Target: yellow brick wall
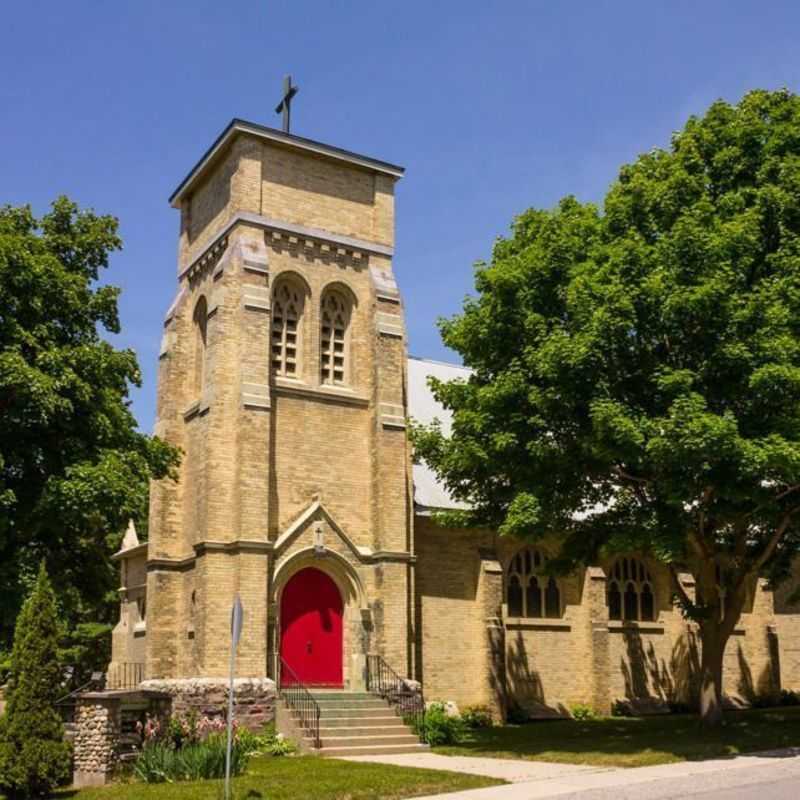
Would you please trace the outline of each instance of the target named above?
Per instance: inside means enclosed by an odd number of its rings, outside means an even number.
[[[497,716],[512,702],[538,713],[559,713],[581,701],[607,712],[613,700],[627,696],[678,699],[690,691],[689,665],[698,658],[691,628],[671,605],[669,579],[663,568],[649,564],[657,587],[659,620],[639,627],[609,623],[605,597],[605,562],[559,580],[564,614],[557,620],[509,620],[504,600],[505,572],[519,544],[485,531],[443,530],[413,511],[409,446],[402,420],[406,407],[406,346],[403,303],[376,292],[376,280],[391,280],[392,257],[367,248],[342,247],[336,236],[354,237],[390,247],[394,240],[394,179],[386,174],[239,134],[182,202],[178,295],[165,323],[160,361],[156,432],[183,449],[178,481],[154,482],[151,491],[147,635],[134,640],[130,623],[139,587],[123,599],[121,624],[114,633],[114,660],[145,660],[148,677],[220,676],[227,670],[231,602],[238,592],[245,606],[245,632],[238,661],[240,675],[260,676],[272,671],[280,633],[280,593],[295,571],[313,564],[329,572],[343,592],[345,607],[344,671],[347,686],[362,687],[366,652],[380,652],[396,671],[422,679],[427,697],[490,705]],[[727,692],[747,698],[776,682],[800,687],[800,617],[760,585],[727,651],[725,674]],[[290,275],[305,288],[300,371],[294,382],[271,375],[270,295],[277,282]],[[347,388],[331,390],[319,384],[320,301],[327,287],[337,286],[354,300],[348,343],[351,365]],[[205,384],[194,388],[194,310],[200,296],[208,303]],[[264,218],[323,231],[306,237],[263,222]],[[262,216],[262,221],[240,221],[219,238],[239,211]],[[315,550],[319,530],[324,540],[323,553]]]
[[[365,649],[380,648],[401,672],[409,668],[410,571],[409,452],[405,432],[381,424],[381,403],[403,404],[406,354],[401,305],[377,299],[370,267],[391,274],[391,258],[368,250],[344,250],[324,232],[393,245],[393,178],[240,134],[182,202],[178,298],[166,322],[160,367],[157,430],[184,451],[178,481],[154,483],[151,502],[150,590],[159,592],[147,641],[147,664],[149,677],[215,676],[227,671],[230,603],[238,592],[245,606],[245,632],[239,663],[242,674],[259,675],[268,671],[279,632],[279,576],[296,565],[297,547],[312,547],[311,519],[290,544],[278,545],[282,535],[312,503],[321,502],[338,526],[327,533],[328,547],[350,562],[359,589],[347,603],[345,668],[351,681],[362,681]],[[300,372],[294,382],[271,375],[270,297],[274,286],[289,274],[306,288]],[[350,365],[347,388],[332,390],[320,385],[320,303],[326,290],[334,285],[354,301],[348,341]],[[194,309],[202,296],[208,308],[205,380],[199,392],[194,385]],[[298,224],[324,231],[311,239],[244,220],[228,226],[238,211],[259,214],[279,223]],[[376,326],[379,312],[394,315],[401,335],[384,336]],[[340,530],[363,554],[341,543]],[[380,549],[395,553],[371,557]]]
[[[700,660],[696,627],[686,622],[672,603],[669,576],[664,568],[645,559],[656,589],[657,618],[653,623],[625,624],[609,620],[605,597],[605,576],[613,559],[582,572],[558,578],[563,608],[560,619],[510,619],[505,605],[502,612],[505,641],[505,686],[509,701],[540,717],[565,712],[576,703],[586,703],[607,714],[615,700],[631,699],[659,703],[690,701]],[[521,544],[480,531],[457,531],[439,528],[426,517],[417,517],[415,524],[417,563],[417,621],[418,669],[428,697],[455,700],[458,704],[492,703],[490,657],[486,651],[486,629],[491,616],[481,598],[481,581],[486,572],[480,550],[493,551],[504,573]],[[779,662],[777,654],[783,636],[783,649],[794,647],[792,617],[788,615],[774,636],[772,594],[760,581],[725,654],[725,693],[746,703],[776,687]],[[792,673],[782,670],[782,682],[785,687]],[[547,552],[547,543],[538,549]]]

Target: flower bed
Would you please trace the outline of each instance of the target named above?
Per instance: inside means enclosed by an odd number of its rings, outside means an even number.
[[[133,768],[134,776],[145,783],[153,783],[220,778],[225,775],[227,737],[225,720],[221,718],[200,717],[192,713],[174,716],[165,722],[157,718],[148,717],[146,723],[137,725],[143,744]],[[231,753],[231,774],[235,776],[243,773],[254,750],[254,741],[258,738],[244,730],[234,720]]]

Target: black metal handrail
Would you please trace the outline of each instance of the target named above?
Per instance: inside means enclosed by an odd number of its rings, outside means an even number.
[[[106,688],[110,690],[135,689],[144,680],[145,664],[141,662],[126,663],[122,662],[110,665],[106,677]]]
[[[84,692],[95,690],[102,690],[104,684],[105,676],[103,673],[95,672],[88,681],[57,700],[54,705],[63,722],[68,725],[74,723],[74,719],[78,696]]]
[[[367,691],[380,696],[395,708],[396,712],[406,721],[411,724],[421,741],[425,742],[425,702],[421,685],[417,688],[409,687],[408,682],[399,676],[380,655],[371,654],[367,656]]]
[[[320,731],[320,706],[303,683],[281,656],[278,663],[279,671],[277,678],[277,684],[280,688],[280,692],[296,716],[301,727],[305,729],[313,740],[315,749],[321,748]],[[284,672],[290,679],[290,683],[286,686],[283,680]]]

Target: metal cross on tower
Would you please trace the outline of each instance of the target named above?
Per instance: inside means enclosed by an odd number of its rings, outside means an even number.
[[[288,133],[290,129],[290,106],[293,98],[299,90],[299,86],[293,86],[291,76],[287,75],[284,79],[283,86],[283,95],[281,100],[275,109],[275,113],[282,113],[282,123],[283,131]]]

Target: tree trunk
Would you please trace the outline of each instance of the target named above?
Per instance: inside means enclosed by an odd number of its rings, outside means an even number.
[[[701,643],[702,647],[701,660],[700,689],[700,713],[702,725],[706,727],[715,727],[720,725],[723,717],[722,710],[722,673],[724,652],[728,637],[720,630],[722,626],[715,621],[708,620],[701,624]]]

